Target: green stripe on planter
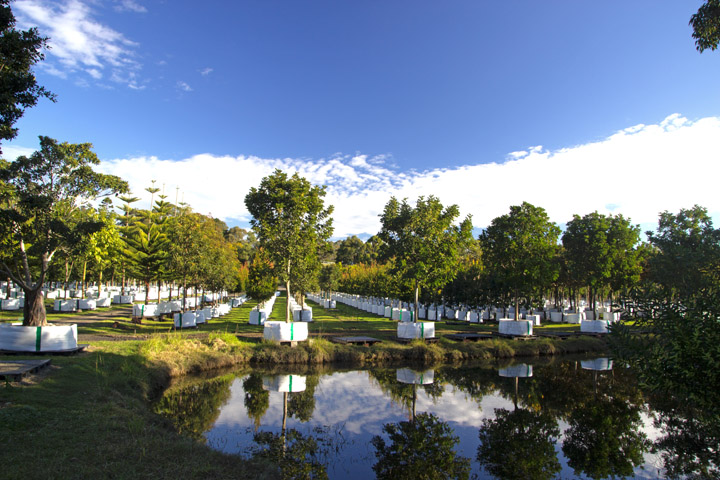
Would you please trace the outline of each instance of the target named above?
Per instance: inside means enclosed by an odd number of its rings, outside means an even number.
[[[144,309],[145,305],[143,305],[145,304],[141,305],[141,313],[140,317],[143,317],[144,315]]]
[[[289,377],[289,392],[292,392],[292,383],[293,377],[291,374]]]
[[[179,314],[179,327],[183,328],[182,327],[182,324],[183,314],[181,311]]]
[[[531,335],[532,323],[531,321],[527,321],[527,335]]]
[[[420,377],[420,384],[424,384],[424,374],[421,374]]]
[[[290,334],[291,338],[290,339],[291,341],[294,340],[294,325],[295,324],[291,323],[291,336]]]
[[[37,327],[36,332],[36,338],[35,351],[40,351],[41,349],[42,327]]]
[[[422,322],[420,323],[421,327],[421,337],[419,337],[424,339],[424,322]]]

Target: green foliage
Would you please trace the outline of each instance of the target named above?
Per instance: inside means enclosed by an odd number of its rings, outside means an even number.
[[[253,457],[270,460],[278,466],[280,471],[280,479],[296,479],[300,478],[311,479],[327,479],[328,477],[325,465],[320,462],[323,454],[323,443],[311,436],[307,436],[296,430],[292,429],[280,434],[269,432],[260,432],[254,435],[254,440],[260,448],[254,452]]]
[[[271,264],[267,258],[263,249],[259,249],[250,267],[249,274],[247,292],[248,296],[258,302],[258,304],[267,300],[274,294],[277,288],[277,280]]]
[[[319,280],[319,285],[322,291],[330,293],[329,292],[337,291],[341,276],[340,267],[336,264],[323,265],[321,268]]]
[[[32,70],[33,65],[44,59],[44,50],[47,46],[47,38],[39,35],[36,28],[20,31],[15,28],[16,22],[15,18],[10,7],[10,0],[0,0],[0,140],[9,140],[17,136],[17,129],[13,126],[22,116],[25,109],[36,105],[40,97],[44,97],[54,101],[56,96],[38,84]]]
[[[127,183],[118,177],[94,172],[92,167],[99,164],[98,157],[91,151],[92,144],[76,144],[60,143],[50,138],[40,136],[40,149],[29,156],[21,156],[13,162],[0,162],[0,183],[5,186],[0,193],[0,238],[9,243],[9,247],[0,258],[0,271],[7,275],[24,290],[27,299],[24,313],[25,325],[41,325],[45,323],[45,309],[37,293],[42,285],[55,253],[102,229],[102,223],[92,219],[77,221],[73,217],[81,208],[89,208],[89,202],[100,197],[126,192],[128,188]]]
[[[257,236],[259,246],[264,249],[275,268],[276,275],[284,282],[289,293],[293,291],[291,287],[294,271],[298,270],[298,278],[306,278],[319,268],[318,251],[333,232],[331,215],[333,207],[324,207],[325,187],[312,186],[308,181],[296,173],[291,177],[277,169],[271,176],[263,178],[259,188],[253,187],[245,198],[245,204],[252,216],[251,223]],[[292,321],[289,306],[286,310],[286,321]]]
[[[345,265],[352,265],[360,262],[363,258],[364,246],[365,246],[361,239],[354,235],[341,241],[337,251],[335,261]]]
[[[674,301],[684,302],[696,297],[702,297],[717,284],[717,278],[720,271],[720,230],[714,229],[712,221],[705,208],[696,205],[690,209],[681,209],[678,214],[672,214],[666,211],[660,214],[657,232],[647,232],[649,242],[655,250],[648,260],[649,279],[661,287],[663,296]]]
[[[493,276],[496,289],[496,297],[500,299],[510,296],[514,297],[517,305],[519,297],[541,297],[543,292],[560,275],[553,260],[558,247],[557,242],[560,230],[549,218],[543,208],[524,202],[521,206],[510,206],[510,213],[494,219],[489,227],[479,237],[483,251],[485,267]]]
[[[384,243],[384,258],[393,259],[392,271],[403,279],[411,283],[417,301],[420,287],[437,291],[455,277],[462,253],[472,237],[471,216],[466,217],[458,227],[452,224],[460,213],[456,204],[445,209],[436,197],[431,196],[426,199],[422,196],[418,199],[414,208],[404,199],[401,203],[393,197],[385,207],[381,216],[382,230],[378,235]]]
[[[697,13],[693,14],[689,23],[693,27],[693,32],[692,36],[695,40],[696,47],[699,52],[709,49],[714,51],[720,42],[720,0],[707,0],[698,9]]]
[[[388,443],[380,436],[373,437],[372,442],[378,462],[372,467],[378,479],[427,479],[468,478],[470,471],[470,459],[458,456],[454,450],[459,441],[448,424],[429,412],[416,415],[415,420],[383,425],[383,432],[390,438]]]
[[[260,427],[262,418],[269,407],[269,392],[263,388],[262,374],[252,373],[243,381],[243,389],[245,393],[244,402],[248,417],[253,419],[256,430]]]
[[[561,468],[554,447],[555,442],[560,433],[554,418],[546,413],[521,409],[512,411],[495,409],[495,419],[484,419],[479,432],[480,444],[477,458],[490,474],[502,479],[553,479]]]

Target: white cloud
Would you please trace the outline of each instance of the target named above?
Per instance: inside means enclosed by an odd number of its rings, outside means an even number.
[[[137,87],[135,76],[140,67],[135,58],[135,50],[138,44],[124,37],[124,35],[97,21],[93,16],[93,12],[89,6],[79,0],[68,0],[61,2],[46,0],[18,0],[12,5],[21,26],[37,26],[42,34],[49,37],[50,48],[45,61],[38,66],[51,74],[66,78],[70,74],[86,73],[94,79],[100,79],[102,69],[107,69],[111,71],[110,77],[114,82],[123,83],[130,87]],[[136,2],[125,1],[128,5]],[[128,76],[133,80],[127,81]]]
[[[213,72],[213,69],[208,67],[200,71],[200,73],[202,76],[206,76]]]
[[[187,83],[182,81],[178,81],[177,83],[177,87],[181,90],[185,92],[191,92],[193,89]]]
[[[407,198],[412,202],[419,196],[436,195],[445,205],[458,204],[462,215],[472,214],[474,226],[484,228],[494,218],[508,212],[510,206],[526,201],[546,209],[551,219],[561,225],[571,219],[573,214],[583,215],[596,210],[602,213],[620,213],[639,224],[656,224],[659,212],[666,210],[673,212],[698,204],[706,207],[714,215],[720,214],[720,198],[716,192],[716,180],[720,174],[720,116],[692,121],[674,114],[658,124],[626,128],[600,141],[555,151],[532,147],[520,156],[517,151],[502,163],[486,163],[408,173],[391,166],[392,158],[387,156],[349,155],[336,154],[326,159],[266,159],[250,156],[219,156],[204,154],[176,161],[147,157],[103,161],[102,168],[128,180],[134,192],[140,195],[154,178],[171,192],[178,186],[194,210],[228,220],[248,221],[249,217],[244,205],[244,198],[248,191],[276,168],[292,173],[296,171],[316,185],[327,185],[326,203],[334,205],[335,236],[342,237],[359,233],[376,233],[380,228],[379,215],[390,197]]]
[[[125,11],[129,11],[139,13],[143,13],[147,12],[147,8],[133,0],[116,0],[115,10],[121,12]]]

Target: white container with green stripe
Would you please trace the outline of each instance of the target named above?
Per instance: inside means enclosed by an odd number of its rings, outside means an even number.
[[[608,320],[583,320],[580,325],[582,333],[608,333],[608,328],[611,322]]]
[[[158,304],[137,304],[133,306],[133,317],[154,317],[159,315],[158,308]]]
[[[610,358],[604,357],[591,360],[585,360],[581,361],[581,365],[582,369],[597,371],[608,371],[612,370],[613,366],[613,362]]]
[[[303,341],[308,339],[308,323],[304,322],[290,322],[290,323],[279,321],[266,321],[264,324],[264,328],[263,335],[264,339],[283,342],[288,341]]]
[[[174,326],[177,328],[190,328],[198,326],[197,325],[195,312],[187,312],[183,313],[176,313],[173,315],[174,319]]]
[[[500,334],[516,336],[529,336],[533,335],[533,322],[528,320],[523,320],[515,321],[512,319],[500,319],[498,323],[499,332]]]
[[[435,324],[431,322],[416,322],[412,323],[406,322],[408,323],[398,323],[397,330],[397,336],[402,339],[429,338],[435,338]]]
[[[40,327],[5,324],[0,324],[0,350],[20,352],[46,352],[65,351],[77,349],[77,325],[51,325]]]

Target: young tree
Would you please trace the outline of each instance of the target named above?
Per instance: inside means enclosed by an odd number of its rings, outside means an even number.
[[[71,228],[64,214],[81,207],[96,198],[128,191],[128,184],[118,177],[98,173],[92,170],[92,165],[100,164],[97,157],[91,150],[91,144],[59,144],[56,140],[40,136],[41,149],[28,157],[22,156],[10,163],[3,162],[0,166],[0,182],[4,182],[0,202],[0,238],[10,238],[12,261],[4,257],[0,263],[0,270],[21,287],[25,294],[24,325],[42,326],[46,324],[44,303],[41,289],[55,252],[74,237],[89,235],[101,229],[102,225],[95,222],[80,222]]]
[[[393,196],[385,207],[381,218],[382,228],[379,236],[385,243],[385,258],[394,258],[394,272],[413,285],[415,318],[418,318],[420,288],[439,290],[456,276],[462,253],[472,238],[471,216],[466,217],[459,226],[452,224],[460,213],[456,204],[445,209],[436,197],[431,196],[426,199],[422,196],[417,200],[415,208],[409,205],[406,199],[401,203]]]
[[[539,289],[543,290],[552,283],[558,274],[554,267],[553,259],[557,248],[557,240],[561,230],[550,221],[544,209],[524,202],[519,206],[511,206],[509,214],[495,218],[490,225],[479,237],[483,248],[486,269],[492,272],[504,290],[512,294],[515,300],[515,320],[519,319],[519,298],[523,296],[528,297]]]
[[[364,248],[364,244],[361,239],[354,235],[341,241],[336,254],[336,262],[342,263],[344,265],[352,265],[360,262],[361,260]]]
[[[301,177],[296,173],[291,177],[278,169],[273,174],[263,179],[259,188],[253,187],[245,198],[245,204],[252,217],[251,224],[255,232],[260,246],[264,248],[275,267],[277,275],[285,284],[288,295],[292,293],[291,282],[294,269],[303,264],[307,252],[315,251],[329,238],[333,231],[331,214],[334,207],[324,207],[325,187],[312,186],[309,181]],[[286,311],[286,322],[292,321],[289,301]]]
[[[13,126],[22,116],[25,109],[36,105],[39,98],[44,97],[54,101],[56,97],[43,87],[39,86],[31,68],[38,62],[44,59],[44,50],[47,46],[47,38],[40,36],[36,28],[23,31],[15,30],[16,20],[9,5],[11,0],[0,0],[0,141],[15,138],[18,130]]]

